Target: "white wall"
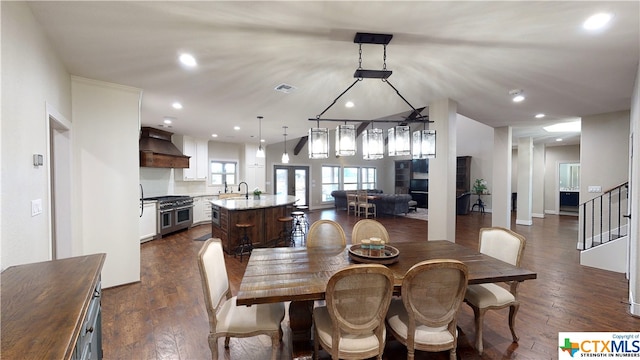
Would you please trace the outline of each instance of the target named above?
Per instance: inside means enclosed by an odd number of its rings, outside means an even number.
[[[50,260],[49,222],[50,212],[46,205],[41,215],[31,217],[31,199],[42,199],[44,205],[49,203],[48,175],[46,166],[34,167],[32,163],[32,154],[47,154],[46,102],[67,118],[71,119],[71,101],[70,78],[25,2],[11,2],[1,1],[1,8],[2,101],[1,120],[1,223],[0,232],[2,253],[0,265],[2,269],[13,265]],[[50,159],[44,158],[45,166]]]
[[[630,192],[631,216],[630,224],[629,251],[630,266],[629,273],[629,290],[630,312],[635,316],[640,316],[640,221],[640,140],[640,63],[636,75],[633,93],[631,100],[630,121],[630,133],[633,137],[631,166],[630,173]]]
[[[494,183],[492,174],[493,164],[493,152],[494,130],[493,128],[466,117],[458,114],[457,119],[457,156],[471,156],[470,186],[472,187],[475,179],[485,179],[490,193],[492,192]],[[492,196],[484,196],[482,200],[486,203],[486,211],[491,211],[492,205]],[[476,199],[475,194],[472,198],[473,203]]]

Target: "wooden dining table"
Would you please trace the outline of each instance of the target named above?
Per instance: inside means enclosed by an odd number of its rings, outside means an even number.
[[[350,258],[349,246],[321,248],[289,247],[254,249],[251,255],[237,295],[237,305],[248,305],[291,301],[289,308],[289,316],[292,339],[293,359],[307,358],[312,350],[311,341],[312,312],[314,300],[324,300],[327,282],[334,273],[357,262]],[[506,263],[467,247],[446,240],[398,242],[390,244],[400,251],[396,263],[386,265],[393,271],[395,277],[394,292],[399,295],[404,274],[414,265],[424,260],[439,259],[453,259],[460,260],[468,266],[468,284],[475,284],[508,281],[523,281],[537,278],[535,272]]]

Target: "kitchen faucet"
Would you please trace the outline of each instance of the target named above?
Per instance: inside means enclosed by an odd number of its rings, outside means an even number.
[[[248,201],[248,184],[245,182],[241,182],[240,184],[239,182],[238,191],[242,190],[241,189],[241,185],[244,184],[245,184],[246,190],[245,197]]]
[[[226,180],[224,183],[224,193],[226,194],[228,192],[228,188]]]

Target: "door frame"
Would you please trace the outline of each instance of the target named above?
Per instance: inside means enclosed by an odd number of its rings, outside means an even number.
[[[289,175],[289,180],[293,179],[295,185],[295,170],[303,170],[306,172],[305,187],[305,192],[306,204],[300,204],[296,203],[296,205],[303,205],[310,206],[310,178],[310,166],[306,165],[277,165],[273,164],[273,177],[274,195],[276,192],[277,188],[277,170],[283,169],[288,171]],[[288,194],[293,196],[296,194],[290,194],[291,186],[287,190]],[[294,189],[295,192],[295,186]]]

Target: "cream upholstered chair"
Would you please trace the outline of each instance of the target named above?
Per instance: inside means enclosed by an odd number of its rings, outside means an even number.
[[[487,310],[509,307],[509,325],[514,343],[518,341],[514,328],[515,317],[519,308],[519,302],[517,296],[517,287],[519,282],[508,282],[509,290],[495,283],[469,285],[465,297],[465,302],[470,305],[474,312],[475,318],[476,340],[476,348],[480,355],[483,351],[483,318]],[[491,256],[500,260],[519,267],[525,246],[526,241],[523,236],[505,228],[497,227],[480,229],[479,252]]]
[[[420,262],[409,269],[403,279],[401,291],[401,299],[393,299],[386,317],[389,330],[396,339],[407,347],[408,352],[407,359],[414,359],[415,349],[435,352],[449,350],[451,360],[456,360],[457,334],[456,322],[458,311],[463,300],[468,278],[467,266],[460,261],[445,259],[436,259]]]
[[[347,214],[349,215],[352,210],[355,216],[356,214],[357,216],[358,209],[357,194],[355,193],[351,193],[347,192],[346,197],[347,195]]]
[[[382,239],[385,243],[389,243],[389,236],[387,231],[385,227],[379,222],[375,220],[371,219],[362,219],[357,222],[354,226],[352,231],[351,244],[359,244],[362,239],[368,239],[372,237],[378,237]]]
[[[366,219],[371,215],[376,218],[377,214],[376,204],[369,202],[369,197],[367,191],[359,191],[357,196],[358,216],[363,216],[364,215]]]
[[[346,247],[346,235],[340,224],[332,220],[323,219],[313,222],[309,228],[307,235],[306,245],[308,248],[319,247]]]
[[[332,276],[327,284],[326,295],[326,306],[315,307],[313,311],[314,335],[314,359],[317,359],[320,346],[331,354],[332,359],[363,359],[375,356],[380,360],[384,350],[386,333],[384,319],[392,296],[394,281],[393,272],[383,265],[375,264],[361,264],[350,266],[339,271]]]
[[[205,303],[209,319],[210,331],[208,339],[213,360],[218,360],[218,341],[219,337],[225,337],[225,347],[228,348],[230,337],[250,337],[262,334],[270,336],[272,343],[272,360],[276,359],[277,351],[282,337],[281,322],[284,317],[284,303],[254,305],[249,307],[236,305],[236,297],[231,295],[225,264],[221,240],[211,238],[205,242],[199,253],[198,261],[205,298]]]

